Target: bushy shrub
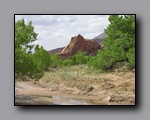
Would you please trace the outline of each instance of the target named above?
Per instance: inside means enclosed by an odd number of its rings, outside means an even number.
[[[127,56],[129,63],[129,65],[133,68],[135,68],[135,48],[131,48],[130,50],[129,48],[129,52],[127,52],[126,56]]]
[[[35,49],[35,53],[33,54],[34,56],[34,61],[37,65],[36,66],[40,69],[45,70],[49,68],[51,64],[51,57],[49,53],[45,50],[44,51],[43,47],[39,47],[39,45],[36,45]]]
[[[86,56],[86,52],[82,52],[80,51],[71,57],[69,58],[72,60],[74,65],[82,64],[86,64],[89,59],[89,56]]]
[[[74,64],[73,60],[72,60],[68,58],[69,59],[65,59],[62,63],[63,66],[69,66],[74,65]]]
[[[89,67],[94,66],[92,67],[97,68],[97,57],[95,56],[91,56],[88,62],[87,63],[87,64]]]
[[[103,51],[99,51],[98,55],[90,58],[90,60],[88,62],[88,66],[91,67],[91,66],[97,69],[100,69],[105,71],[111,69],[112,61],[111,60],[107,60],[110,58],[106,55],[108,54],[105,54]]]
[[[56,54],[52,55],[51,53],[51,67],[61,67],[62,65],[62,61],[63,61],[59,55],[60,54]]]

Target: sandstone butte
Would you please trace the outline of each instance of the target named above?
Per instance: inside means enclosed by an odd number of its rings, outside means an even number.
[[[71,39],[69,43],[66,47],[59,51],[59,55],[63,58],[66,58],[75,54],[79,51],[83,51],[81,52],[85,51],[88,55],[96,55],[99,49],[102,49],[99,43],[94,40],[90,40],[84,39],[85,38],[81,35],[79,34],[76,36],[71,38]]]

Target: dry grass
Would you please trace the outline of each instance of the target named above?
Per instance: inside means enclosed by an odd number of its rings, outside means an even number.
[[[71,66],[59,68],[54,68],[50,70],[51,71],[45,73],[44,77],[41,78],[40,81],[42,84],[47,83],[44,85],[48,86],[57,85],[58,87],[75,88],[81,91],[91,92],[92,91],[104,90],[108,92],[110,92],[114,94],[124,94],[124,92],[129,93],[134,93],[135,89],[135,73],[130,70],[129,70],[126,68],[124,68],[109,72],[102,72],[98,70],[90,69],[85,65],[77,65],[75,66]]]
[[[77,65],[75,66],[66,67],[58,68],[51,68],[50,71],[46,72],[42,78],[38,81],[33,82],[34,85],[37,85],[45,89],[50,92],[58,92],[61,94],[78,96],[78,95],[83,97],[85,95],[92,98],[97,96],[98,100],[98,101],[102,101],[104,99],[108,97],[110,97],[112,102],[119,102],[119,104],[134,104],[135,102],[135,72],[130,70],[127,68],[120,68],[113,71],[106,72],[102,72],[99,70],[95,70],[91,68],[90,69],[85,65]],[[120,102],[125,102],[123,103]]]

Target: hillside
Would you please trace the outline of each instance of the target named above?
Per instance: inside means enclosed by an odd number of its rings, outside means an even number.
[[[104,39],[106,36],[106,34],[105,33],[101,33],[101,34],[93,38],[93,40],[97,41],[99,44],[102,44]]]
[[[57,53],[65,47],[61,47],[59,48],[54,49],[47,51],[51,54],[53,54]]]

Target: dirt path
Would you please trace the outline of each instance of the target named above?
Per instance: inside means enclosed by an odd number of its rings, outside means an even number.
[[[91,101],[97,101],[97,104],[105,104],[107,103],[99,102],[98,101],[98,97],[77,95],[76,96],[71,94],[65,94],[59,91],[51,91],[51,88],[44,88],[40,87],[34,83],[32,82],[25,82],[17,81],[15,87],[15,104],[18,105],[82,105],[95,104]]]
[[[45,87],[35,82],[29,82],[17,81],[15,84],[15,105],[122,105],[120,104],[127,105],[132,105],[135,103],[128,101],[117,102],[115,101],[110,102],[110,96],[106,95],[102,90],[101,92],[101,96],[98,96],[91,93],[91,95],[89,94],[82,94],[80,95],[78,90],[74,89],[63,88],[63,87],[58,90],[56,86]],[[120,97],[119,99],[121,99]]]

